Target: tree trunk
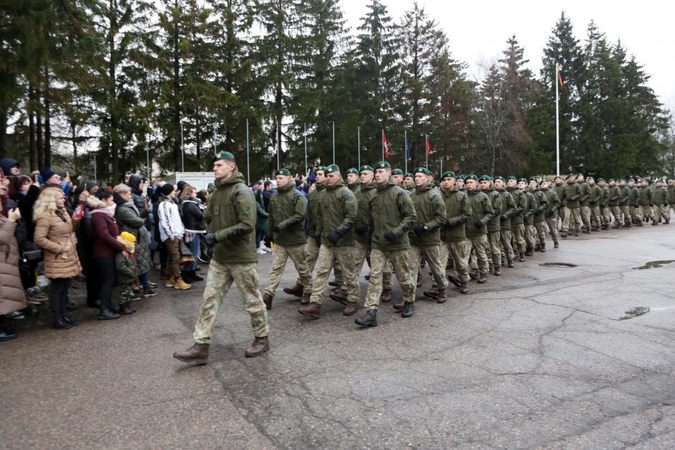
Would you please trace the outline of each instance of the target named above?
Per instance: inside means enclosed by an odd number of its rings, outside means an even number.
[[[46,167],[52,167],[51,134],[52,136],[51,130],[50,111],[51,105],[50,101],[49,78],[49,74],[48,69],[45,68],[44,93],[44,159]]]
[[[27,113],[29,121],[29,149],[30,169],[31,171],[39,169],[37,148],[35,136],[35,113],[33,108],[35,97],[35,90],[31,83],[29,86],[29,100],[27,106]]]

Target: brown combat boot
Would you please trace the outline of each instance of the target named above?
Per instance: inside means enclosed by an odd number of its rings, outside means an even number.
[[[422,277],[421,271],[419,272],[418,273],[416,285],[417,287],[421,287],[423,282]]]
[[[209,344],[199,344],[195,343],[192,347],[182,352],[175,352],[173,355],[174,358],[187,363],[193,362],[197,365],[203,365],[207,363],[208,356],[209,352]]]
[[[482,273],[481,272],[477,280],[477,283],[482,284],[486,282],[487,282],[487,275]]]
[[[385,303],[389,302],[391,301],[393,297],[391,289],[383,289],[383,290],[380,297],[380,302]]]
[[[446,302],[447,296],[447,289],[443,288],[439,288],[437,292],[438,292],[438,295],[436,299],[437,303],[441,304]]]
[[[448,275],[448,280],[457,287],[461,287],[461,283],[457,276],[453,275]]]
[[[394,309],[398,311],[402,311],[404,310],[406,305],[404,301],[400,301],[398,302],[397,302],[392,305]]]
[[[298,312],[304,315],[314,318],[320,318],[321,310],[321,304],[314,302],[307,305],[303,305],[299,308]]]
[[[479,274],[478,270],[473,270],[469,272],[469,277],[472,279],[478,279],[479,275]]]
[[[293,287],[289,288],[284,288],[283,291],[288,294],[291,295],[295,296],[299,298],[303,296],[304,289],[302,285],[298,283],[296,283]]]
[[[525,253],[521,252],[519,252],[519,262],[524,262],[525,260]]]
[[[545,244],[541,244],[540,251],[542,252],[546,252],[546,246]]]
[[[439,289],[435,286],[433,286],[430,290],[422,292],[425,297],[436,299],[437,299],[439,294]]]
[[[306,305],[310,303],[311,293],[307,292],[309,293],[304,293],[301,299],[301,305]]]
[[[262,298],[267,310],[271,310],[272,308],[273,296],[268,293],[264,292]]]
[[[355,302],[348,302],[346,306],[343,311],[343,315],[346,316],[350,316],[356,313],[358,309],[357,307],[357,303]]]
[[[330,294],[330,298],[338,302],[346,305],[348,300],[348,295],[346,291],[340,288],[338,288]]]
[[[263,337],[256,337],[253,342],[250,346],[245,352],[245,356],[250,358],[251,357],[256,357],[270,350],[270,346],[269,341],[267,336]]]
[[[494,275],[497,276],[501,276],[501,271],[500,267],[495,267],[494,270]]]
[[[554,242],[554,248],[559,248],[559,242]]]
[[[507,262],[508,267],[510,268],[514,268],[514,263],[513,259],[509,259]]]
[[[466,282],[461,282],[460,291],[463,294],[467,294],[468,292],[468,283]]]
[[[533,256],[534,253],[534,249],[531,247],[526,247],[526,250],[525,255],[528,256]]]

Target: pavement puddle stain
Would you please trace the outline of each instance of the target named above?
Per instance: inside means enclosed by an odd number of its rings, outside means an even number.
[[[626,315],[619,318],[619,320],[626,320],[641,316],[649,312],[650,311],[650,307],[645,307],[637,306],[639,307],[634,307],[626,311],[625,312]]]
[[[654,261],[648,262],[644,265],[639,267],[635,267],[634,269],[641,270],[654,268],[658,268],[671,263],[675,262],[675,260],[661,260],[659,261]]]

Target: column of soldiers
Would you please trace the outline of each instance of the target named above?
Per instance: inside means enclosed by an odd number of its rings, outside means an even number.
[[[343,315],[357,314],[360,295],[358,278],[366,261],[370,269],[364,307],[366,313],[354,321],[361,327],[376,327],[379,304],[392,300],[392,272],[400,285],[402,299],[392,306],[404,318],[412,317],[415,311],[416,289],[421,286],[421,268],[428,266],[434,283],[423,295],[440,303],[447,302],[449,281],[463,294],[468,294],[470,280],[485,284],[491,275],[500,276],[502,267],[512,268],[527,257],[546,250],[546,233],[550,234],[555,249],[559,247],[559,239],[610,228],[641,226],[646,222],[669,224],[670,210],[675,208],[675,181],[649,183],[644,179],[609,180],[573,175],[551,179],[457,175],[451,171],[443,173],[437,183],[432,172],[421,166],[409,174],[394,168],[386,161],[347,170],[345,180],[340,169],[335,163],[315,170],[316,180],[307,197],[295,189],[294,179],[287,168],[276,172],[277,191],[270,199],[267,233],[274,243],[271,271],[262,295],[254,285],[257,281],[249,232],[255,223],[253,199],[241,189],[243,176],[238,171],[232,154],[223,152],[213,160],[217,186],[206,210],[211,221],[205,241],[215,248],[215,273],[210,270],[200,318],[195,329],[193,348],[173,355],[182,361],[205,364],[216,314],[227,289],[234,281],[245,296],[244,303],[251,316],[255,339],[245,356],[257,356],[269,350],[267,317],[288,258],[292,260],[298,274],[295,286],[284,288],[284,292],[300,298],[299,314],[316,319],[321,318],[322,306],[329,283],[336,287],[329,297],[344,305]],[[329,282],[330,272],[335,270],[335,282]],[[455,271],[446,276],[448,268]]]

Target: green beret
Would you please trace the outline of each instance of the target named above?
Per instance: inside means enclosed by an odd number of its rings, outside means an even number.
[[[340,172],[340,168],[335,164],[331,164],[331,165],[326,166],[325,171],[326,174],[337,172]]]
[[[611,178],[607,181],[610,182],[615,182],[616,180],[612,178]]]
[[[404,178],[409,178],[407,177],[414,178],[414,175],[412,173],[408,172],[406,174],[405,172]]]
[[[604,182],[605,180],[604,179],[600,177],[600,178],[597,179],[598,182]]]
[[[446,172],[442,174],[441,179],[448,178],[456,178],[456,176],[454,172],[450,171],[446,171]]]
[[[516,177],[512,175],[510,176],[508,176],[507,180],[512,181],[510,180],[514,180],[517,181],[517,177]]]
[[[386,161],[380,161],[373,167],[376,169],[391,169],[391,165]]]
[[[359,172],[356,168],[351,168],[346,171],[346,174],[357,174],[358,176]]]
[[[232,153],[225,151],[224,151],[217,153],[214,155],[213,162],[214,162],[221,159],[235,161],[235,157]]]
[[[491,177],[488,175],[484,175],[480,177],[479,177],[478,181],[493,181],[492,177]]]
[[[538,184],[539,182],[539,180],[535,177],[533,177],[529,179],[529,182],[534,182]]]
[[[404,174],[402,170],[398,168],[396,168],[392,170],[392,175],[402,175]]]
[[[496,180],[500,180],[500,181],[504,182],[506,181],[503,176],[499,175],[494,177],[495,182]]]
[[[568,180],[576,177],[574,176],[576,175],[571,174],[570,174],[565,178]]]
[[[374,168],[368,165],[364,165],[360,167],[360,172],[369,171],[374,172]]]
[[[528,183],[528,180],[525,178],[519,178],[518,181],[519,183],[522,182]]]
[[[550,177],[547,177],[542,180],[545,182],[551,183],[550,182],[552,181]]]
[[[291,174],[289,170],[285,168],[281,168],[274,174],[276,175],[291,176]]]
[[[469,180],[473,180],[478,181],[478,177],[474,174],[469,174],[464,177],[465,182],[466,181]]]

